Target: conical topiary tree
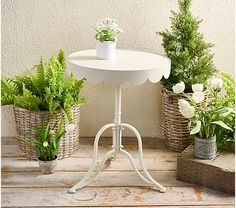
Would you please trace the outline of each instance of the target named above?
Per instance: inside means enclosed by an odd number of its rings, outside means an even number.
[[[184,81],[186,85],[186,92],[191,92],[191,85],[197,83],[204,83],[209,76],[215,72],[215,67],[213,63],[213,55],[210,51],[210,49],[213,45],[204,41],[203,34],[199,32],[199,25],[201,22],[198,17],[193,16],[190,10],[191,0],[178,0],[179,8],[180,11],[177,13],[172,10],[171,25],[171,29],[158,33],[158,34],[162,36],[163,41],[162,46],[164,47],[166,55],[171,59],[171,74],[167,80],[163,79],[162,83],[166,89],[171,90],[172,86],[181,81]]]

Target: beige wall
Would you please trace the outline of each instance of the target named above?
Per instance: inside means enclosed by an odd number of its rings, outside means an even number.
[[[177,0],[26,0],[2,0],[2,75],[11,77],[22,73],[38,61],[40,56],[48,57],[52,52],[56,52],[60,48],[64,49],[67,55],[72,52],[85,49],[94,48],[95,43],[94,36],[94,32],[91,26],[99,19],[105,17],[116,18],[125,31],[120,37],[118,43],[118,48],[131,49],[163,54],[163,50],[160,44],[160,40],[155,33],[157,31],[162,31],[170,25],[169,15],[171,9],[177,10]],[[233,73],[234,67],[234,0],[193,0],[192,8],[193,14],[205,19],[201,25],[201,30],[204,34],[206,40],[214,43],[215,63],[218,68]],[[141,135],[154,137],[159,135],[160,113],[160,85],[147,82],[140,86],[136,86],[125,84],[123,92],[123,121],[131,123],[139,129]],[[83,94],[90,102],[81,108],[81,136],[94,136],[96,132],[100,127],[108,122],[112,121],[114,106],[114,88],[104,83],[96,86],[88,83],[83,90]],[[15,136],[15,131],[14,122],[11,111],[7,108],[3,106],[2,111],[2,136]],[[124,134],[130,135],[128,131]],[[110,135],[109,131],[106,135]]]

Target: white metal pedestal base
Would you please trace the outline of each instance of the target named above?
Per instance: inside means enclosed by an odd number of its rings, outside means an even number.
[[[116,158],[116,154],[119,153],[125,154],[130,160],[133,167],[136,172],[144,181],[153,186],[163,193],[166,191],[166,188],[161,185],[151,177],[146,168],[144,164],[143,158],[142,145],[142,140],[140,135],[134,127],[130,125],[125,123],[121,123],[121,86],[117,86],[116,93],[115,112],[115,116],[114,123],[111,123],[104,126],[99,130],[95,138],[94,144],[93,161],[91,166],[89,170],[83,178],[75,185],[69,190],[69,193],[74,193],[78,190],[86,186],[92,182],[96,178],[98,174],[103,168],[106,163]],[[141,173],[136,166],[131,156],[128,152],[123,149],[122,142],[122,132],[124,128],[130,129],[136,136],[138,141],[139,157],[142,168],[144,174]],[[103,132],[109,128],[113,128],[113,141],[112,150],[108,151],[105,155],[101,162],[97,165],[97,161],[98,143],[100,138]]]

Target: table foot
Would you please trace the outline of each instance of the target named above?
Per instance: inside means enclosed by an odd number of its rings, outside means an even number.
[[[136,167],[131,156],[127,151],[123,150],[120,150],[125,154],[126,154],[128,158],[129,158],[134,169],[139,176],[146,182],[154,186],[155,187],[162,193],[166,192],[166,188],[164,187],[155,180],[152,177],[148,172],[145,166],[143,159],[142,142],[141,136],[137,130],[137,129],[130,125],[125,123],[121,123],[121,126],[129,129],[134,133],[138,141],[139,157],[140,162],[144,173],[144,177]]]
[[[100,172],[104,169],[105,165],[106,164],[110,163],[110,161],[114,154],[115,150],[109,150],[111,151],[107,152],[105,156],[101,162],[94,167],[94,169],[90,169],[87,173],[80,181],[80,182],[73,186],[69,191],[69,193],[74,193],[78,190],[88,185],[98,176],[99,172]],[[106,168],[108,166],[107,164]]]
[[[111,123],[104,126],[100,129],[96,135],[94,143],[93,160],[92,164],[89,170],[83,178],[75,185],[69,190],[69,193],[75,193],[77,190],[82,188],[92,182],[93,180],[98,174],[102,169],[105,163],[110,160],[114,157],[115,150],[113,149],[106,153],[106,154],[101,163],[97,165],[97,161],[98,143],[100,138],[103,132],[109,128],[111,128],[115,126],[115,124],[113,123]]]

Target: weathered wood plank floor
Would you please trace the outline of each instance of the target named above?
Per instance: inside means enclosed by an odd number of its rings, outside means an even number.
[[[15,140],[11,138],[2,138],[2,152],[2,207],[81,207],[130,207],[134,206],[141,207],[187,207],[202,207],[206,208],[221,207],[227,208],[234,207],[234,196],[220,192],[186,183],[175,180],[176,161],[178,153],[167,150],[162,140],[144,139],[144,151],[145,163],[152,176],[167,188],[167,193],[160,193],[147,186],[132,170],[131,164],[128,159],[121,155],[114,161],[110,165],[107,169],[102,172],[96,180],[92,184],[73,195],[68,193],[68,188],[78,181],[83,176],[90,166],[93,147],[92,144],[93,138],[82,138],[78,152],[71,157],[63,160],[58,161],[58,165],[57,172],[51,175],[41,175],[36,161],[28,161],[21,157],[18,151]],[[137,144],[132,139],[128,138],[124,140],[125,147],[135,159],[135,163],[139,164],[137,151]],[[109,149],[108,138],[102,138],[99,153],[99,158]]]

